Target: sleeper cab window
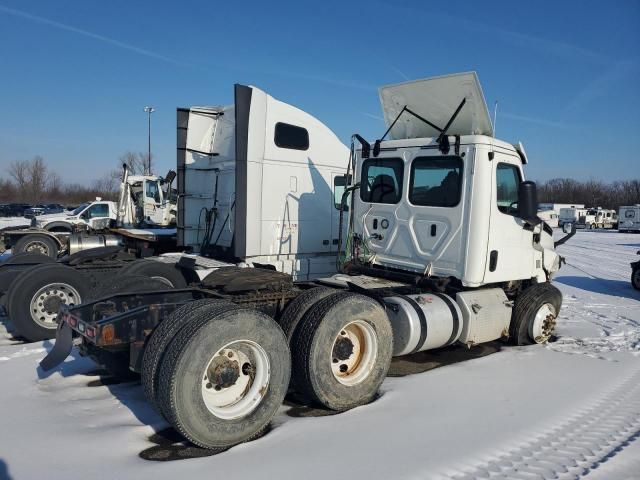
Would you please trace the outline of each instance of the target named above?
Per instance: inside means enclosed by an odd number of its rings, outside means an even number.
[[[373,158],[363,162],[361,179],[360,196],[362,201],[372,203],[395,204],[400,201],[402,193],[402,186],[404,167],[404,163],[402,159],[398,158]]]
[[[281,148],[306,151],[309,147],[309,136],[308,131],[304,128],[286,123],[278,122],[275,126],[274,141],[276,145]]]
[[[517,204],[518,198],[518,191],[521,180],[519,168],[515,165],[504,163],[498,163],[496,170],[496,181],[497,207],[502,213],[514,215],[518,213],[514,204]]]
[[[418,206],[443,207],[454,207],[458,205],[461,197],[463,161],[459,156],[428,156],[415,158],[412,164],[409,197],[411,203]]]

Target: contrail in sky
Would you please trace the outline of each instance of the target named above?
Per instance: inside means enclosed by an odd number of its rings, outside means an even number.
[[[0,12],[19,17],[38,23],[46,25],[63,30],[75,33],[96,40],[155,59],[181,66],[186,66],[188,65],[175,59],[132,45],[101,35],[69,25],[65,24],[32,14],[19,10],[0,5]]]

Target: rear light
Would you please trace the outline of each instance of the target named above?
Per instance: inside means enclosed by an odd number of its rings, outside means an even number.
[[[102,329],[102,339],[105,344],[109,344],[114,342],[115,336],[115,329],[113,324],[105,325]]]
[[[93,327],[87,327],[85,333],[87,337],[89,337],[94,338],[96,334],[96,329]]]
[[[66,323],[73,328],[75,328],[76,327],[78,322],[77,319],[69,315],[68,314],[65,318]]]

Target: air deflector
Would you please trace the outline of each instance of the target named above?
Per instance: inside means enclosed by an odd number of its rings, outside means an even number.
[[[466,103],[447,131],[447,135],[470,135],[475,134],[493,136],[493,129],[486,104],[476,72],[468,72],[384,86],[378,89],[386,125],[388,128],[405,106],[440,128],[444,128],[447,123],[462,101],[466,98]],[[403,115],[389,132],[389,139],[401,139],[439,137],[440,132],[414,116]]]

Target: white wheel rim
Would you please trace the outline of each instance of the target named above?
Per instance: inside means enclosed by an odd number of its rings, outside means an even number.
[[[536,313],[534,320],[530,325],[529,332],[530,337],[537,343],[544,343],[549,340],[555,329],[557,313],[553,305],[548,303],[546,303],[540,307]]]
[[[373,327],[367,321],[357,320],[344,326],[335,338],[330,354],[331,370],[337,381],[346,386],[352,386],[362,382],[369,376],[374,367],[378,349],[377,335]]]
[[[59,308],[62,304],[72,306],[82,303],[81,296],[75,288],[68,284],[56,282],[44,286],[37,291],[33,296],[30,302],[30,311],[32,319],[38,324],[46,328],[56,328],[57,325],[55,321],[58,314]]]
[[[32,241],[27,244],[25,248],[25,252],[34,253],[41,253],[45,255],[49,255],[49,250],[48,246],[44,243],[40,241]]]
[[[270,365],[268,356],[264,349],[256,343],[249,340],[240,340],[229,343],[216,352],[207,364],[202,374],[201,393],[205,405],[210,412],[217,417],[226,420],[241,418],[252,412],[261,402],[268,388],[270,376]]]

